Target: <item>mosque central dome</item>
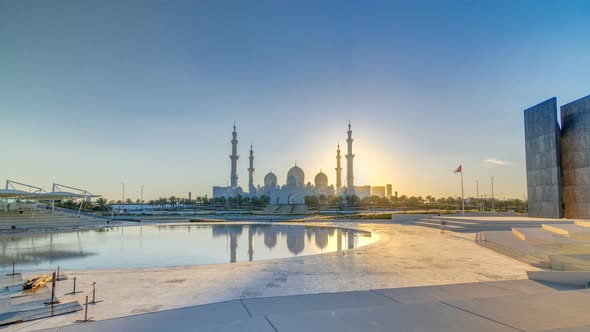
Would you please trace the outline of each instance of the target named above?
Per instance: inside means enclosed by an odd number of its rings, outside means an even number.
[[[264,186],[269,187],[273,187],[277,186],[277,178],[275,174],[270,171],[264,178]]]
[[[287,185],[294,186],[304,186],[305,184],[305,178],[303,170],[296,165],[295,165],[288,171],[287,176]]]
[[[327,187],[328,185],[328,179],[326,174],[321,171],[315,176],[314,181],[314,183],[316,187]]]

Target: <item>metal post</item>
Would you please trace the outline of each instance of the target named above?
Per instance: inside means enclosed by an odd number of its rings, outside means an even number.
[[[88,296],[87,294],[85,301],[85,317],[84,321],[88,321]]]
[[[476,180],[476,185],[477,195],[478,211],[481,211],[481,204],[479,195],[479,191],[478,180]]]
[[[462,198],[462,215],[464,216],[465,211],[464,207],[465,209],[464,202],[464,198],[463,181],[463,172],[461,169],[461,182]]]
[[[78,212],[77,217],[80,218],[80,214],[84,201],[83,197],[81,200],[81,202]]]
[[[50,302],[53,306],[53,304],[55,301],[55,292],[56,278],[56,274],[57,273],[53,272],[52,279],[52,289],[51,300]]]
[[[92,297],[92,302],[94,305],[95,301],[95,282],[93,282],[93,286]]]
[[[75,294],[76,292],[76,277],[74,277],[73,280],[73,289],[72,294]]]
[[[140,200],[141,205],[140,209],[140,213],[143,214],[143,191],[144,187],[145,186],[141,185],[141,202]]]
[[[491,180],[491,191],[492,207],[492,212],[495,212],[494,203],[494,186],[493,188],[494,182],[494,178],[492,175]]]
[[[52,213],[56,212],[55,211],[55,200],[53,199],[51,200],[52,204]],[[57,184],[53,183],[52,190],[52,192],[55,192],[56,190],[56,185]]]
[[[59,281],[60,275],[60,266],[58,266],[57,273],[57,278]]]

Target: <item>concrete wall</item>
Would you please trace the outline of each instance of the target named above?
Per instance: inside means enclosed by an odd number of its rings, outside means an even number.
[[[565,217],[570,218],[579,218],[586,219],[590,218],[590,95],[583,98],[562,106],[561,107],[561,120],[562,126],[561,149],[563,180],[563,188],[565,208]]]
[[[552,98],[524,111],[525,127],[525,140],[527,179],[528,202],[529,217],[558,218],[562,217],[562,189],[560,139],[561,134],[557,118],[557,103],[556,98]]]

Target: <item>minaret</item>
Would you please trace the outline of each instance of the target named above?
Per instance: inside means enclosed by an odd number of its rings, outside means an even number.
[[[237,166],[239,156],[237,154],[237,142],[238,144],[235,122],[234,123],[232,136],[233,136],[231,143],[232,143],[232,154],[230,155],[231,165],[231,173],[230,177],[231,185],[231,189],[236,189],[238,186],[238,173],[237,175],[238,164]]]
[[[350,120],[348,125],[349,129],[347,133],[348,134],[347,143],[347,155],[345,156],[347,160],[347,187],[349,196],[355,194],[354,184],[353,167],[353,161],[354,155],[352,152],[352,143],[353,141]]]
[[[341,189],[342,185],[341,178],[341,170],[342,172],[341,164],[341,160],[339,143],[338,142],[336,160],[336,164],[337,164],[335,169],[336,171],[336,192],[337,194],[341,194]]]
[[[249,174],[249,193],[253,195],[255,194],[256,189],[253,184],[254,180],[254,159],[252,145],[250,147],[249,166],[248,170]]]

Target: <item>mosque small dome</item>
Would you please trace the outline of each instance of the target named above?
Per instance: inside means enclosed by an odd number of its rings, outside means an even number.
[[[264,243],[267,248],[271,249],[275,247],[277,243],[278,237],[278,233],[273,231],[268,230],[264,232]]]
[[[301,230],[288,230],[292,233],[296,233],[287,236],[287,246],[289,251],[293,254],[297,256],[300,253],[304,251],[305,247],[305,233]],[[299,227],[302,228],[304,227]]]
[[[321,171],[315,176],[314,182],[316,187],[327,187],[328,185],[328,179],[326,174]]]
[[[287,176],[287,185],[300,186],[304,186],[305,184],[304,178],[305,179],[304,173],[302,169],[296,165],[295,165],[288,171]]]
[[[267,187],[275,187],[277,184],[277,178],[275,174],[271,172],[269,172],[264,178],[264,185]]]

